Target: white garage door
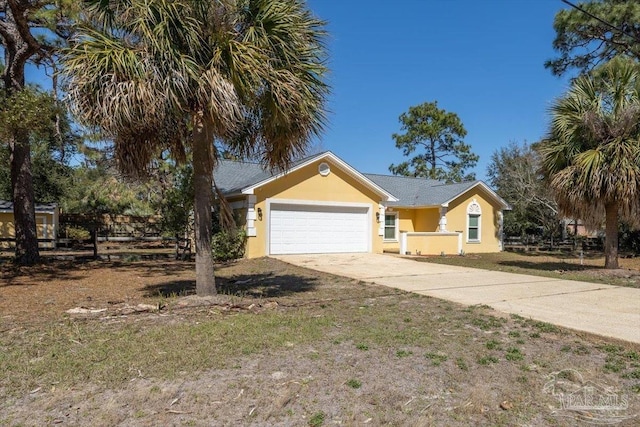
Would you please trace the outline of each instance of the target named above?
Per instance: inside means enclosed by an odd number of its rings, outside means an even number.
[[[272,204],[270,214],[270,254],[336,253],[343,252],[368,252],[370,235],[368,223],[368,211],[366,207],[351,207],[296,205],[284,205]]]

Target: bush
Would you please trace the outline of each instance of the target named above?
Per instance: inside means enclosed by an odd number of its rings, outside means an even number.
[[[244,230],[233,230],[229,231],[221,231],[213,235],[212,240],[212,252],[214,260],[222,262],[241,258],[244,256],[246,240],[246,234]]]
[[[66,227],[66,237],[74,241],[79,242],[90,239],[91,237],[90,232],[84,228],[78,227]]]

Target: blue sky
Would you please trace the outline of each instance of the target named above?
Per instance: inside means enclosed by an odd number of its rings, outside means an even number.
[[[437,101],[440,108],[458,114],[468,132],[465,140],[481,158],[475,170],[478,179],[485,179],[487,166],[494,151],[512,141],[535,142],[544,136],[549,119],[547,113],[550,103],[568,88],[568,78],[556,78],[542,64],[555,55],[551,45],[555,34],[552,26],[555,13],[567,6],[558,0],[309,0],[308,5],[315,15],[327,21],[331,94],[328,107],[331,111],[327,128],[316,148],[332,151],[362,172],[387,174],[389,165],[404,160],[391,135],[400,131],[398,117],[410,107],[424,102]],[[31,67],[28,71],[27,79],[49,86],[49,79],[43,79],[42,72]]]
[[[491,155],[496,149],[513,141],[535,142],[544,136],[549,120],[547,112],[551,102],[568,88],[568,78],[555,77],[542,64],[555,55],[551,45],[555,35],[552,25],[556,12],[566,7],[560,0],[400,0],[393,1],[369,0],[308,0],[308,5],[316,16],[328,21],[330,82],[332,90],[328,128],[321,139],[321,148],[332,151],[360,171],[372,173],[388,173],[388,165],[403,161],[402,152],[396,148],[391,135],[400,131],[398,116],[411,106],[430,101],[438,101],[439,107],[459,115],[468,133],[465,140],[481,158],[475,170],[477,178],[484,179]]]

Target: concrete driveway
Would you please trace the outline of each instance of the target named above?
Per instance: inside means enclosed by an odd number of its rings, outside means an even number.
[[[436,264],[416,261],[391,255],[367,254],[325,254],[319,255],[296,255],[276,256],[280,260],[299,266],[386,286],[461,303],[466,305],[485,304],[505,313],[511,313],[573,329],[615,338],[640,344],[640,289],[636,289],[573,281]]]

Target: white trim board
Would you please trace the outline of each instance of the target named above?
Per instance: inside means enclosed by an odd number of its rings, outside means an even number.
[[[394,202],[399,200],[379,186],[338,157],[329,151],[307,159],[303,162],[295,166],[288,170],[279,173],[242,189],[242,194],[253,194],[255,189],[274,181],[288,174],[303,168],[319,160],[329,159],[332,162],[340,167],[345,172],[363,184],[376,193],[384,198],[384,201],[389,201]]]

